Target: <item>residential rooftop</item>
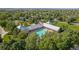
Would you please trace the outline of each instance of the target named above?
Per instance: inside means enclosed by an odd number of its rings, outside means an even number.
[[[21,30],[25,30],[32,31],[38,29],[43,28],[43,27],[57,32],[60,30],[60,27],[55,26],[47,23],[40,23],[36,24],[33,24],[27,27],[21,25],[16,27]]]

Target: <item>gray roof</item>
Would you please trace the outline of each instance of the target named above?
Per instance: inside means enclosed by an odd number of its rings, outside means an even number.
[[[45,23],[41,24],[39,23],[34,25],[29,26],[29,30],[32,30],[30,31],[34,30],[44,27],[46,27],[47,28],[58,32],[60,29],[61,28],[50,24]]]
[[[23,26],[18,26],[18,29],[24,30],[31,31],[44,27],[58,32],[60,29],[61,28],[50,24],[44,23],[39,23],[37,24],[33,24],[27,27]]]
[[[33,30],[44,27],[40,24],[37,24],[29,26],[29,29],[30,31]]]

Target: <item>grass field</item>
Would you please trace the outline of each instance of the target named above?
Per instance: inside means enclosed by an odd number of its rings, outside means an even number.
[[[73,25],[69,24],[66,22],[56,22],[55,25],[60,27],[63,28],[72,30],[77,31],[79,31],[79,25]]]
[[[72,30],[79,31],[79,26],[77,25],[71,25],[68,27]]]

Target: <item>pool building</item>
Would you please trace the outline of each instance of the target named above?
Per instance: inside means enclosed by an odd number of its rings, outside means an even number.
[[[55,26],[48,23],[44,23],[40,22],[37,24],[31,24],[31,25],[27,27],[23,26],[19,25],[21,26],[17,26],[18,29],[23,30],[27,32],[30,32],[35,31],[36,35],[38,35],[40,37],[44,35],[45,35],[45,34],[47,31],[48,30],[59,32],[60,28],[60,27]]]

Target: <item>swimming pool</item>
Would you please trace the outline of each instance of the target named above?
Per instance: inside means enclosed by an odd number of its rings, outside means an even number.
[[[48,31],[46,30],[48,29],[43,28],[35,30],[35,32],[38,37],[42,37],[44,35],[46,35],[44,34]]]

